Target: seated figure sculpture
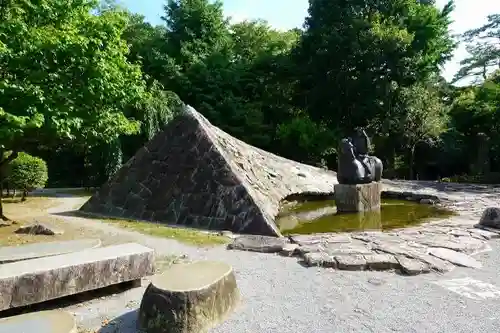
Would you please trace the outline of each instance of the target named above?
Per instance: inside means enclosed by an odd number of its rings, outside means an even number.
[[[339,184],[365,184],[381,180],[383,166],[381,160],[374,156],[369,155],[369,149],[370,141],[366,133],[363,129],[357,129],[352,138],[344,138],[341,141],[338,157],[338,167],[337,176]]]

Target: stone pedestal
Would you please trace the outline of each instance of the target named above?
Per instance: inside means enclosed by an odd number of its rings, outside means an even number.
[[[358,225],[358,229],[361,230],[365,231],[376,230],[382,230],[382,224],[381,213],[379,209],[375,209],[375,210],[366,211],[362,211],[357,214]]]
[[[191,263],[174,265],[164,273],[153,277],[150,284],[145,292],[139,309],[138,328],[147,333],[198,333],[205,332],[211,327],[223,321],[227,315],[231,312],[239,301],[240,295],[232,267],[225,263],[213,261],[199,261]]]
[[[358,184],[354,185],[346,184],[336,184],[334,188],[335,200],[337,208],[337,212],[360,212],[378,210],[380,209],[382,184],[379,181],[366,184]]]

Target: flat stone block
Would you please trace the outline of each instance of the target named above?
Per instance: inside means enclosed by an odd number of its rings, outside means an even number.
[[[482,268],[482,264],[478,261],[470,256],[466,254],[458,252],[445,248],[441,248],[430,248],[428,253],[436,257],[450,262],[458,266],[474,268],[478,269]]]
[[[98,239],[84,239],[80,240],[53,242],[38,243],[19,246],[4,247],[0,247],[0,264],[2,264],[24,260],[64,254],[81,251],[87,249],[97,248],[101,246],[101,241]]]
[[[239,301],[240,296],[232,266],[221,262],[209,261],[198,261],[191,263],[174,265],[167,271],[160,275],[154,276],[143,297],[139,312],[139,328],[148,333],[192,333],[205,332],[211,327],[224,319]]]
[[[334,188],[336,206],[338,212],[358,212],[378,210],[380,209],[382,184],[379,182],[371,182],[373,183],[352,185],[348,184],[336,184]]]
[[[77,326],[74,317],[68,312],[56,310],[44,311],[24,314],[7,318],[0,319],[0,333],[77,333]]]
[[[227,246],[228,249],[237,250],[258,252],[267,253],[277,253],[282,251],[285,245],[289,243],[288,239],[283,237],[277,237],[254,235],[244,235],[232,240],[234,241]]]
[[[22,261],[0,265],[0,310],[24,306],[83,292],[139,279],[145,276],[154,274],[154,250],[135,243],[128,243],[108,247],[92,249],[66,254]]]
[[[347,270],[354,271],[363,270],[367,267],[367,262],[363,255],[340,255],[338,256],[334,256],[334,258],[337,263],[337,268],[340,270]]]

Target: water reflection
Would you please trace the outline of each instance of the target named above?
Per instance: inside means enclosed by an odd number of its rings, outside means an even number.
[[[334,200],[329,200],[325,201],[316,201],[304,202],[289,206],[283,210],[277,218],[276,221],[283,234],[304,234],[328,232],[342,232],[366,230],[385,230],[404,227],[421,223],[436,218],[444,218],[453,215],[453,212],[440,207],[429,205],[425,205],[410,201],[392,200],[383,200],[380,211],[375,211],[359,213],[337,213]]]

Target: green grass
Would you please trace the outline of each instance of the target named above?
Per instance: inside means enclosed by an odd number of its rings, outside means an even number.
[[[229,238],[212,233],[199,231],[198,230],[179,227],[172,227],[162,224],[149,222],[98,216],[82,212],[78,212],[77,214],[85,218],[102,221],[118,227],[134,231],[144,234],[164,238],[173,239],[186,244],[200,246],[212,246],[226,244],[229,242]],[[82,189],[71,189],[67,190],[59,190],[56,192],[77,196],[85,199],[91,196],[95,192]]]
[[[200,231],[193,229],[178,227],[172,227],[162,224],[149,222],[106,217],[99,217],[84,213],[80,213],[84,218],[95,219],[122,228],[157,237],[171,239],[190,245],[203,246],[212,246],[226,244],[229,242],[229,238],[212,233]]]

